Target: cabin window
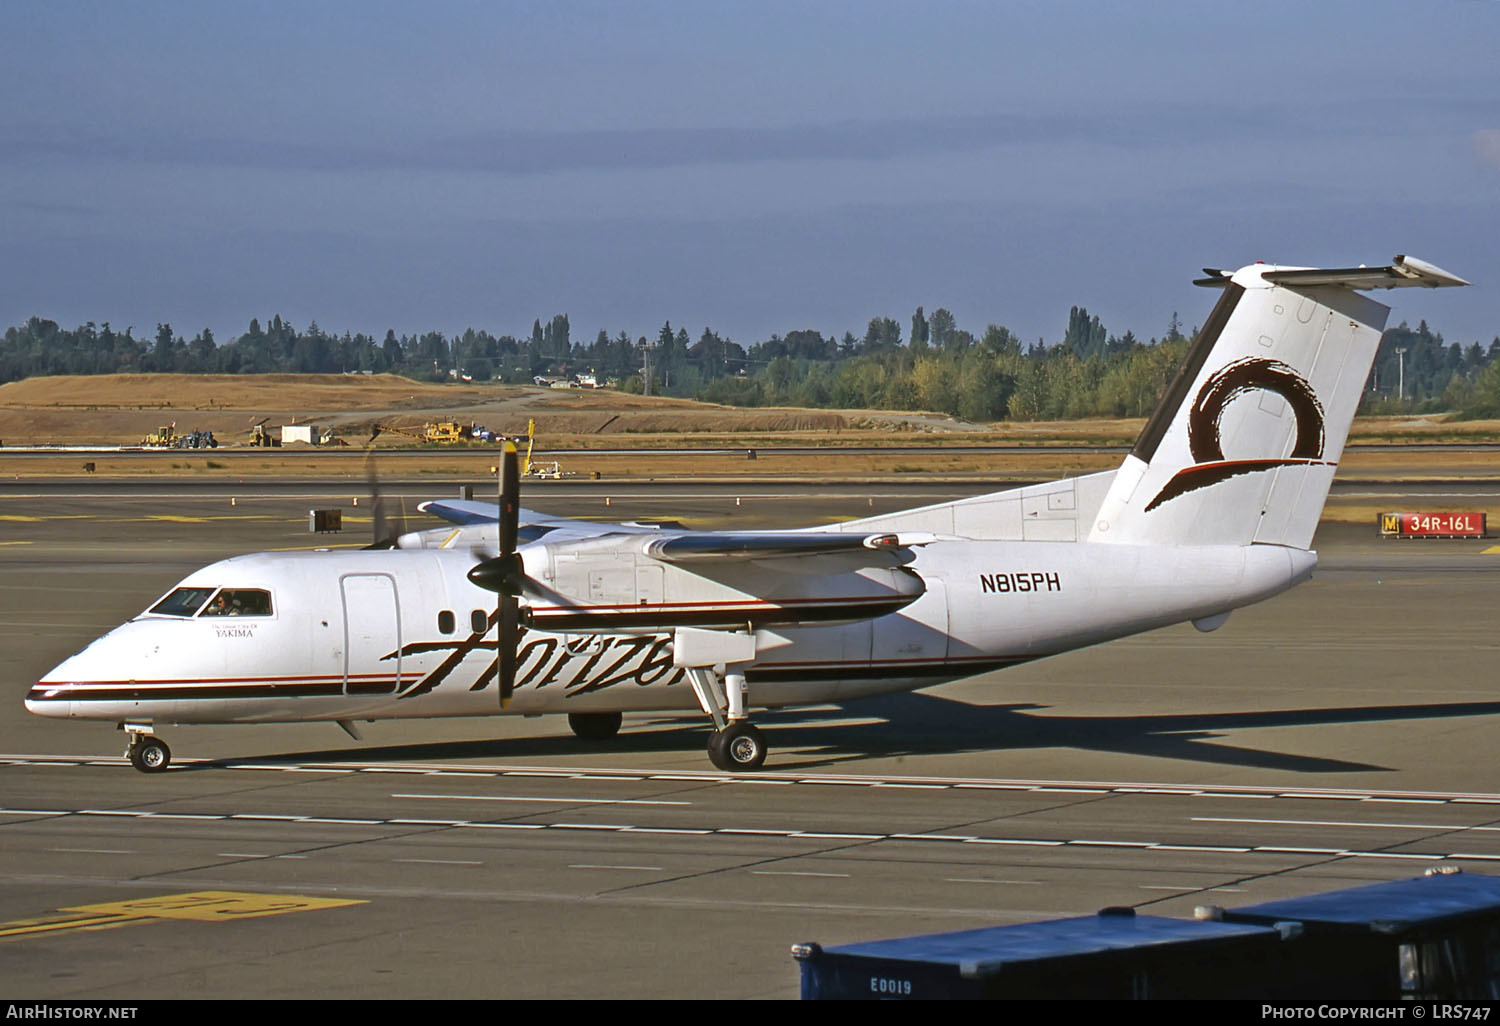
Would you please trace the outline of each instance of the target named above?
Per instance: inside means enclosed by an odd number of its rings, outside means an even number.
[[[192,617],[216,589],[210,587],[178,587],[149,610],[150,613],[169,616]]]
[[[226,616],[231,617],[268,616],[272,614],[271,597],[269,591],[258,589],[230,589],[226,588],[219,591],[202,610],[199,616]]]
[[[454,631],[456,622],[454,612],[447,610],[443,610],[438,613],[438,628],[440,632],[445,635],[451,635]]]
[[[488,628],[488,616],[485,610],[475,610],[471,611],[471,631],[477,634],[481,634],[486,632]]]

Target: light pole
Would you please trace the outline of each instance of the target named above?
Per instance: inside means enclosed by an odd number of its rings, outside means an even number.
[[[650,354],[654,346],[643,337],[640,343],[643,355],[643,393],[646,397],[651,395],[651,373]]]
[[[1396,351],[1398,355],[1398,401],[1404,403],[1404,355],[1407,350],[1407,347],[1397,347]]]

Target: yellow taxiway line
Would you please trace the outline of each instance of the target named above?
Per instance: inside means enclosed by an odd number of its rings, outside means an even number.
[[[51,934],[65,931],[105,929],[163,919],[222,923],[245,919],[363,904],[360,900],[322,898],[294,895],[223,891],[200,891],[182,894],[144,898],[59,909],[64,915],[0,923],[0,939]]]

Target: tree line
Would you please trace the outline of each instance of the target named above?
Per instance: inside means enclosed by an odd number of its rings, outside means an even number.
[[[91,322],[70,330],[37,316],[6,331],[0,345],[0,383],[39,375],[127,373],[392,373],[430,382],[461,378],[519,383],[587,371],[623,390],[684,397],[739,406],[791,406],[936,411],[974,422],[1146,416],[1155,406],[1190,345],[1175,312],[1161,338],[1138,339],[1130,330],[1117,337],[1082,306],[1073,306],[1060,340],[1026,344],[1005,327],[990,323],[979,336],[959,326],[950,310],[916,308],[904,338],[902,323],[886,316],[871,318],[862,337],[847,331],[839,337],[804,328],[745,346],[705,327],[696,339],[667,321],[653,338],[601,330],[591,342],[574,341],[566,313],[534,321],[529,336],[499,335],[471,328],[451,337],[436,331],[400,336],[326,332],[314,322],[300,331],[277,315],[265,326],[254,318],[244,333],[221,344],[207,328],[188,340],[163,322],[151,338]],[[1500,417],[1500,335],[1487,346],[1447,343],[1423,321],[1414,330],[1404,322],[1384,333],[1366,389],[1363,412],[1456,411],[1475,417]]]

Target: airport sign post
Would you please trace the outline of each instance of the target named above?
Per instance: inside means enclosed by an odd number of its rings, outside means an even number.
[[[1381,513],[1379,522],[1382,537],[1419,538],[1486,538],[1486,514],[1481,512],[1407,512],[1403,513]]]

